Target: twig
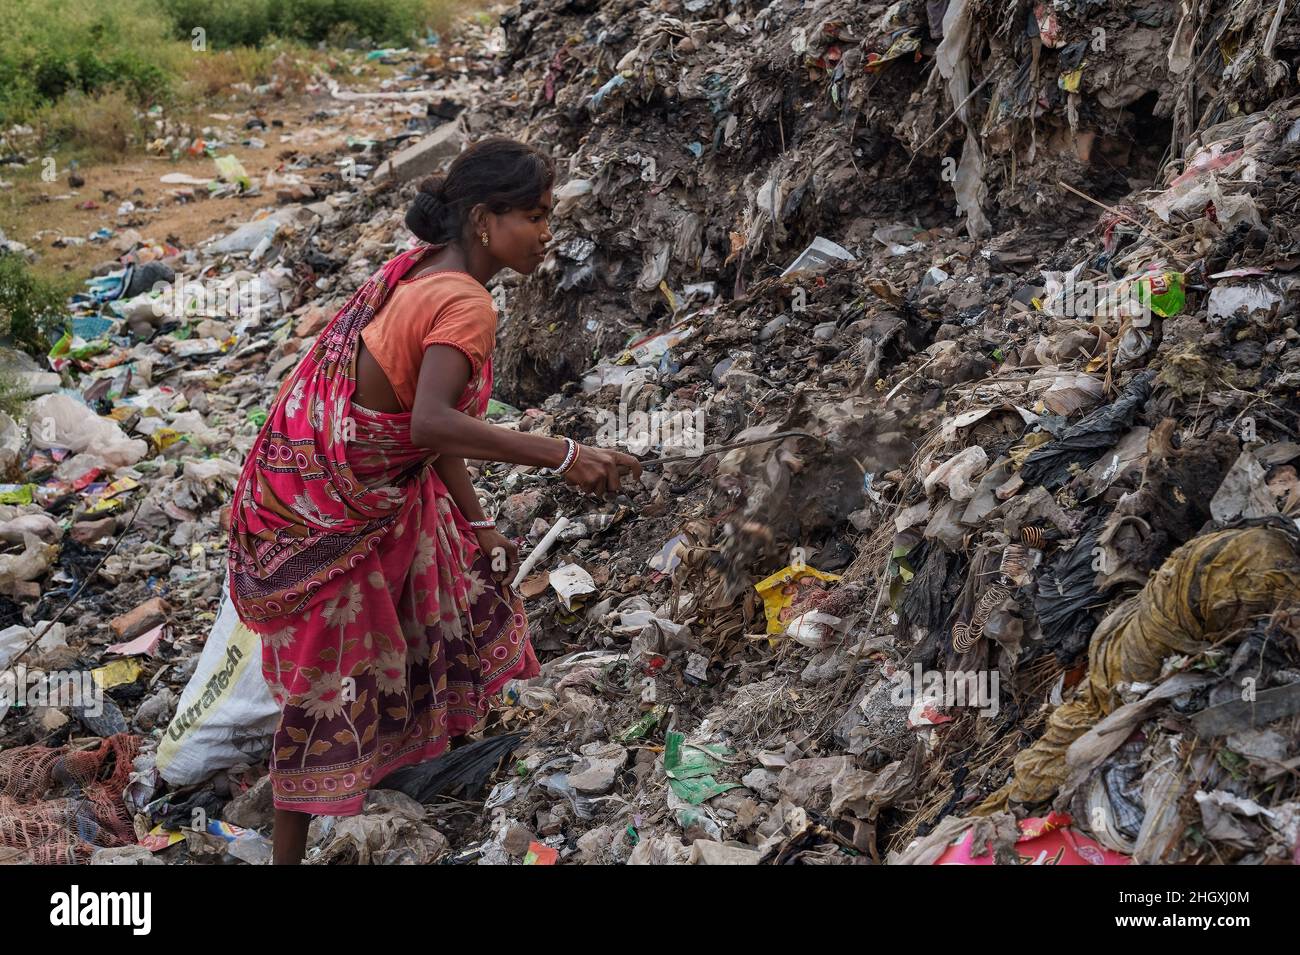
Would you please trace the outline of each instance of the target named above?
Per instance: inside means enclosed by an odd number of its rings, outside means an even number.
[[[1128,222],[1136,226],[1164,248],[1176,259],[1180,256],[1173,247],[1159,237],[1148,227],[1133,217],[1084,193],[1062,181],[1058,180],[1057,185],[1064,189]]]
[[[914,371],[909,374],[899,381],[890,391],[883,400],[885,403],[889,402],[902,386],[908,381],[917,375],[922,370],[937,359],[937,355],[928,359]]]
[[[144,501],[142,497],[126,526],[117,536],[113,544],[91,573],[87,576],[82,584],[55,616],[27,646],[12,658],[11,662],[17,660],[23,656],[45,636],[73,605],[79,598],[104,565],[109,557],[113,555],[121,542],[130,530]]]
[[[920,153],[946,126],[953,119],[957,117],[974,96],[984,88],[996,74],[996,68],[979,83],[949,115],[916,149],[904,172],[910,169],[912,164]]]
[[[760,444],[779,441],[792,437],[800,437],[821,440],[817,435],[801,431],[787,431],[760,438],[709,446],[697,454],[662,457],[640,461],[643,469],[652,469],[668,464],[690,461],[698,461],[709,455]]]

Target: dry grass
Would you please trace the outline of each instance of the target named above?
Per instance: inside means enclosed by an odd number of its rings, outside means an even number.
[[[102,159],[115,159],[125,155],[133,145],[141,141],[143,130],[137,111],[126,94],[117,89],[93,95],[75,92],[66,95],[57,103],[43,111],[38,121],[43,141],[50,146],[67,149],[83,157]]]
[[[444,33],[458,20],[471,19],[483,26],[488,26],[496,20],[496,16],[491,11],[495,4],[486,0],[426,0],[425,7],[429,24],[436,31]]]
[[[233,49],[210,52],[188,58],[183,67],[184,77],[188,94],[211,97],[220,95],[236,84],[243,83],[254,86],[270,82],[274,71],[272,65],[276,57],[275,51],[268,48],[239,47]]]

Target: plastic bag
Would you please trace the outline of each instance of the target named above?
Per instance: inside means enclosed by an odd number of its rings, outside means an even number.
[[[0,411],[0,473],[6,473],[20,461],[25,444],[22,433],[14,419],[4,412]]]
[[[28,407],[27,422],[33,445],[38,448],[65,448],[77,453],[91,449],[110,466],[116,468],[134,464],[143,458],[149,449],[147,443],[141,440],[128,438],[114,421],[101,417],[90,407],[64,394],[51,394],[39,398]]]
[[[1071,478],[1071,465],[1076,464],[1081,468],[1088,468],[1129,430],[1138,411],[1146,402],[1151,392],[1155,372],[1147,371],[1136,376],[1116,401],[1093,411],[1061,433],[1060,437],[1032,451],[1019,472],[1026,485],[1039,485],[1055,491]]]
[[[983,447],[979,445],[971,445],[937,467],[926,476],[923,482],[924,491],[930,495],[937,486],[945,487],[954,501],[968,501],[975,493],[974,479],[975,475],[982,473],[988,464],[988,457]]]
[[[260,763],[267,757],[280,713],[262,675],[260,638],[240,622],[228,592],[204,646],[195,672],[184,690],[158,749],[156,764],[161,776],[174,786],[199,783],[216,771],[242,763]]]

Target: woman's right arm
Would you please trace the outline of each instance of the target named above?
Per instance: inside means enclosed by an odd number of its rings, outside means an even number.
[[[466,387],[471,369],[467,358],[456,348],[433,344],[426,350],[420,369],[411,420],[411,437],[414,444],[444,454],[470,459],[511,463],[537,467],[557,467],[563,462],[567,448],[565,440],[515,431],[494,425],[456,410],[455,403]],[[639,479],[641,468],[636,458],[620,452],[583,446],[577,461],[564,475],[566,481],[592,493],[617,493],[622,473],[630,472]]]

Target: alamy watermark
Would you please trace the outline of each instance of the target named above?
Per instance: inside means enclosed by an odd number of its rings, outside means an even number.
[[[999,711],[1000,674],[997,670],[941,671],[923,669],[920,663],[915,663],[910,673],[903,670],[895,671],[889,678],[894,685],[890,692],[891,703],[903,707],[911,707],[920,699],[939,707],[973,707],[978,709],[980,717],[996,717]]]
[[[89,671],[41,670],[28,668],[20,664],[12,668],[0,670],[0,704],[15,707],[50,707],[76,709],[91,717],[101,716],[105,707],[103,690]]]
[[[1149,272],[1141,275],[1110,282],[1098,282],[1066,275],[1063,281],[1049,283],[1042,302],[1045,311],[1058,316],[1083,319],[1126,318],[1133,319],[1135,325],[1144,326],[1153,315],[1153,299],[1159,299],[1175,288],[1176,279],[1171,279],[1169,273]]]
[[[630,411],[626,402],[620,402],[616,413],[606,409],[597,410],[598,427],[595,437],[596,446],[603,448],[625,447],[630,454],[643,454],[655,448],[662,448],[665,453],[699,457],[705,450],[705,413],[703,407],[670,411],[659,409]]]
[[[155,318],[169,318],[180,321],[198,318],[256,319],[273,290],[257,276],[245,279],[232,279],[206,282],[178,275],[173,282],[156,282],[152,290],[156,296],[151,307]]]

